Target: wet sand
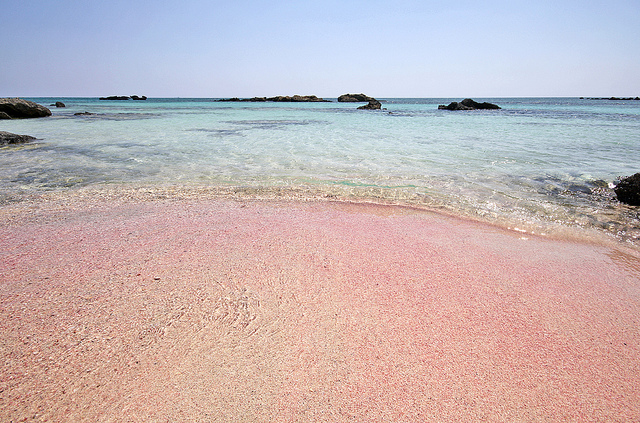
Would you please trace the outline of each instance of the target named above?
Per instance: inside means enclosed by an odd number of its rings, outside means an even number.
[[[36,202],[0,207],[0,421],[19,421],[346,422],[575,421],[640,421],[640,260],[637,254],[610,246],[546,239],[428,212],[393,206],[316,201],[246,201],[222,198],[140,201]]]

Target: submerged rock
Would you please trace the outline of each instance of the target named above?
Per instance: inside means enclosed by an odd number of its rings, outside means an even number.
[[[86,112],[80,112],[74,113],[74,116],[86,116],[93,115],[95,114],[90,112],[84,111]]]
[[[486,102],[480,103],[468,98],[458,102],[452,102],[448,105],[439,105],[437,109],[444,110],[449,110],[453,111],[462,110],[470,110],[493,109],[501,109],[500,107],[494,104]]]
[[[338,97],[338,102],[369,102],[375,99],[364,94],[360,93],[361,94],[344,94]]]
[[[619,201],[631,205],[636,206],[640,206],[640,172],[633,175],[622,179],[621,179],[619,183],[615,186],[614,191],[616,194]]]
[[[359,110],[380,110],[381,108],[381,103],[374,99],[368,102],[368,104],[358,107]]]
[[[15,134],[3,131],[0,131],[0,145],[17,144],[29,142],[37,138],[27,135],[23,135]]]
[[[4,113],[4,118],[9,115],[9,118],[34,118],[51,116],[51,111],[47,108],[34,102],[17,98],[0,98],[0,112]]]
[[[65,107],[67,106],[62,102],[58,101],[54,104],[51,104],[52,108],[54,106],[58,108]]]

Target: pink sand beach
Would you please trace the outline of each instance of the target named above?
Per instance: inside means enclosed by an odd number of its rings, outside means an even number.
[[[548,239],[412,208],[339,202],[284,200],[276,201],[217,198],[74,200],[60,197],[0,207],[0,421],[175,422],[632,422],[640,419],[640,256],[619,246]]]

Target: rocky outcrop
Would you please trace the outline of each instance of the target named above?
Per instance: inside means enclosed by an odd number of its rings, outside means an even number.
[[[0,131],[0,145],[17,144],[29,142],[37,138],[27,135],[20,135],[2,131]]]
[[[47,108],[34,102],[17,98],[0,98],[0,112],[4,112],[3,116],[9,116],[9,118],[34,118],[51,116],[51,111]]]
[[[614,190],[616,194],[619,201],[631,205],[636,206],[640,206],[640,172],[633,175],[622,179],[621,179],[619,183],[615,186]]]
[[[147,97],[145,96],[144,95],[139,97],[140,96],[135,95],[131,96],[132,101],[133,100],[137,100],[139,101],[143,100],[147,100]]]
[[[66,106],[63,102],[57,101],[56,103],[49,105],[52,107],[58,107],[56,108],[66,107]]]
[[[479,103],[471,99],[465,99],[460,102],[452,102],[448,105],[439,105],[437,109],[444,110],[456,111],[461,110],[470,110],[493,109],[501,109],[500,107],[494,104],[486,102],[482,103]]]
[[[369,102],[375,99],[364,94],[360,93],[361,94],[344,94],[338,97],[338,102]]]
[[[261,97],[245,98],[241,99],[237,97],[217,100],[223,102],[327,102],[329,101],[318,97],[314,95],[306,96],[295,95],[293,96],[279,96],[267,98],[268,97]]]
[[[368,104],[358,107],[359,110],[380,110],[381,108],[381,103],[374,99],[368,102]]]

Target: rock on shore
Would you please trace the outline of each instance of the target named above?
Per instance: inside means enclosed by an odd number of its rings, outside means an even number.
[[[360,93],[361,94],[344,94],[338,97],[338,102],[369,102],[375,99],[364,94]]]
[[[47,108],[34,102],[18,98],[0,98],[0,119],[29,118],[46,117],[52,115],[51,111]]]
[[[27,135],[23,135],[15,134],[3,131],[0,131],[0,145],[15,144],[19,144],[29,142],[37,138]]]
[[[622,179],[621,179],[614,189],[615,192],[619,201],[631,205],[636,206],[640,206],[640,172],[633,175]]]
[[[452,102],[448,105],[439,105],[437,109],[444,110],[456,111],[461,110],[469,110],[492,109],[501,109],[500,107],[494,104],[486,102],[480,103],[468,98],[458,102]]]

